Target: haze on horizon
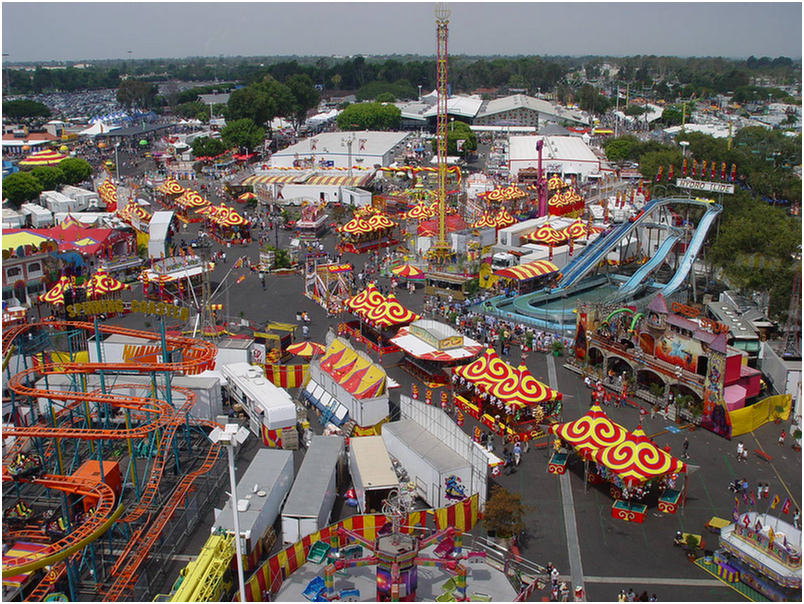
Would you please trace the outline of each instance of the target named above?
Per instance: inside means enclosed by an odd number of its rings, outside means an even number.
[[[435,51],[434,2],[389,3],[377,2],[222,3],[214,2],[159,3],[4,2],[2,6],[2,49],[6,62],[69,60],[180,58],[192,56],[304,56],[413,54],[433,55]],[[802,3],[469,3],[447,3],[451,11],[449,49],[455,55],[521,55],[620,56],[643,55],[748,57],[755,56],[802,58]]]

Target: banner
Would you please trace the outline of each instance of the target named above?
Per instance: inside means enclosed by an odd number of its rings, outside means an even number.
[[[793,397],[789,394],[771,396],[753,405],[737,410],[728,412],[731,428],[731,438],[735,437],[752,431],[766,423],[778,419],[788,421]]]

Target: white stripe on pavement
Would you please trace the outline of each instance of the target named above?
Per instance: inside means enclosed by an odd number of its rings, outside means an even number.
[[[584,581],[591,583],[610,584],[631,585],[635,584],[644,585],[669,585],[692,586],[702,587],[719,586],[724,585],[721,581],[714,579],[699,579],[687,578],[665,577],[617,577],[595,576],[585,576]]]
[[[584,579],[574,505],[569,474],[565,473],[560,478],[560,484],[564,522],[567,539],[568,555],[570,567],[571,582],[573,587],[583,586]],[[547,354],[548,377],[551,388],[558,390],[556,370],[554,356]]]

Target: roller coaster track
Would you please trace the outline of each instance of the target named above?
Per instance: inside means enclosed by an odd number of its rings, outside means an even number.
[[[101,600],[106,601],[117,601],[135,585],[137,571],[160,536],[162,531],[190,490],[196,478],[210,471],[217,460],[220,448],[216,442],[210,447],[205,460],[201,467],[183,477],[169,498],[159,511],[153,522],[139,539],[132,539],[129,543],[134,545],[126,552],[128,560],[124,564],[116,563],[115,568],[118,572],[113,583],[102,595]],[[217,426],[214,422],[200,422],[211,427]]]
[[[165,429],[160,440],[160,453],[153,463],[147,484],[138,502],[121,518],[125,506],[115,506],[115,494],[111,487],[102,482],[71,476],[48,475],[20,481],[96,499],[93,512],[71,533],[29,556],[15,559],[12,564],[2,566],[3,578],[30,572],[46,566],[55,566],[34,590],[40,600],[67,570],[62,561],[101,536],[117,521],[134,522],[147,513],[153,513],[152,504],[158,493],[164,468],[169,458],[172,440],[193,404],[195,395],[189,390],[173,387],[185,397],[179,409],[156,398],[119,395],[107,392],[81,392],[44,389],[28,386],[26,382],[39,374],[50,375],[59,374],[74,375],[121,371],[142,373],[175,372],[194,374],[213,367],[217,350],[214,344],[181,336],[165,336],[168,349],[181,349],[181,360],[168,362],[102,363],[44,362],[37,367],[18,372],[8,380],[8,388],[20,396],[64,401],[67,405],[55,415],[57,420],[71,409],[86,402],[106,403],[114,407],[133,411],[136,419],[156,418],[134,427],[122,429],[76,428],[57,421],[57,428],[43,425],[4,428],[4,434],[19,437],[13,449],[18,452],[28,438],[96,440],[142,438],[159,428]],[[190,490],[195,479],[212,469],[218,457],[219,445],[212,445],[202,466],[183,477],[169,498],[156,514],[153,524],[147,521],[138,529],[112,569],[112,576],[116,576],[106,599],[118,599],[133,586],[135,574],[177,508]],[[27,331],[42,327],[54,329],[79,329],[93,333],[96,328],[93,323],[74,321],[52,321],[18,326],[5,332],[2,338],[2,349],[6,359],[12,353],[14,340]],[[160,342],[159,334],[114,326],[102,325],[97,328],[102,333],[118,334]],[[3,539],[41,538],[41,532],[24,530],[4,533]],[[134,387],[143,388],[141,384],[120,384],[110,388]],[[193,421],[195,425],[216,426],[212,421]],[[13,480],[4,466],[2,478],[4,482]],[[75,418],[72,423],[80,423],[82,419]]]

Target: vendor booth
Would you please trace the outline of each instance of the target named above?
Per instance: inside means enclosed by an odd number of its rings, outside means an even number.
[[[641,523],[644,519],[648,505],[656,504],[661,512],[674,514],[686,496],[686,480],[683,487],[675,488],[679,473],[687,473],[687,464],[655,445],[640,428],[631,432],[609,419],[599,406],[593,405],[584,415],[574,421],[551,425],[549,431],[559,439],[549,463],[548,472],[559,475],[565,473],[569,457],[568,449],[573,450],[584,463],[584,479],[587,484],[608,484],[611,496],[615,499],[611,511],[612,517],[631,522]]]
[[[560,412],[562,395],[535,379],[524,365],[515,368],[499,358],[494,350],[490,348],[472,363],[452,368],[452,380],[455,392],[454,403],[463,412],[474,418],[508,442],[529,440],[543,434],[541,426],[554,419]]]
[[[232,244],[247,244],[250,240],[250,223],[231,207],[222,204],[218,206],[208,206],[197,211],[197,213],[203,216],[211,238],[221,245]]]
[[[363,291],[345,300],[345,307],[359,320],[339,324],[338,329],[339,335],[347,334],[356,341],[363,343],[370,349],[381,355],[399,350],[391,341],[397,329],[406,325],[418,319],[419,315],[407,309],[399,303],[393,293],[387,297],[382,295],[372,282]]]
[[[400,365],[406,371],[432,388],[449,382],[448,373],[451,367],[468,362],[482,351],[483,347],[480,343],[465,336],[448,325],[433,320],[419,319],[406,327],[402,327],[390,341],[405,353]]]

